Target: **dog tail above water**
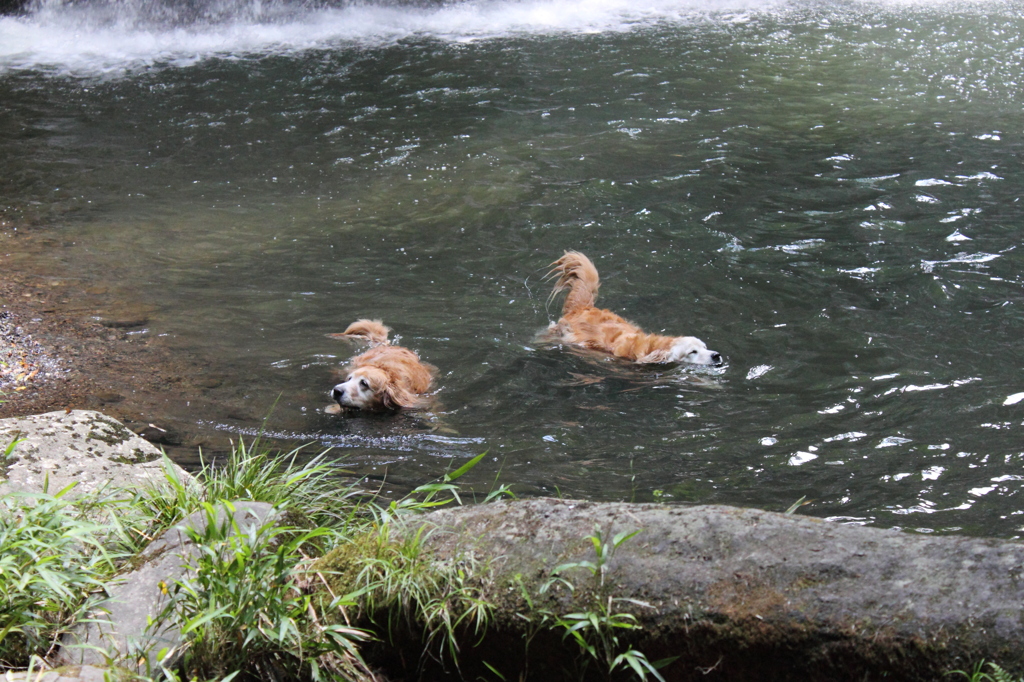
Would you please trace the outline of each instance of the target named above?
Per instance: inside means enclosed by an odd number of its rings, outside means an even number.
[[[357,338],[364,339],[375,345],[385,345],[389,343],[388,335],[391,330],[382,324],[380,320],[359,319],[348,326],[346,330],[339,334],[330,334],[329,336],[335,338]]]
[[[600,284],[597,270],[591,261],[582,253],[575,251],[566,251],[561,258],[552,263],[553,268],[547,275],[552,278],[558,277],[554,288],[548,300],[549,304],[557,294],[566,289],[570,290],[563,305],[562,316],[568,315],[577,310],[588,308],[594,306]]]

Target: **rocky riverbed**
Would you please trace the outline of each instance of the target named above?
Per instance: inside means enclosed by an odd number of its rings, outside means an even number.
[[[17,236],[0,234],[0,361],[0,387],[4,401],[0,408],[0,416],[11,416],[67,408],[101,408],[119,417],[132,417],[117,405],[140,385],[167,385],[163,376],[170,361],[149,344],[136,342],[119,323],[117,314],[104,314],[104,309],[119,303],[105,299],[99,290],[83,288],[81,284],[22,267],[25,254],[36,254],[46,249],[47,240],[39,236]],[[144,317],[135,316],[144,324]]]
[[[0,232],[0,418],[40,413],[60,409],[98,409],[124,422],[130,429],[156,444],[169,449],[175,460],[190,465],[200,447],[212,449],[228,444],[185,433],[182,426],[166,418],[168,403],[183,396],[199,402],[212,383],[201,361],[163,343],[146,332],[151,309],[128,294],[110,286],[55,276],[53,264],[46,265],[46,252],[61,248],[42,231],[10,231]]]

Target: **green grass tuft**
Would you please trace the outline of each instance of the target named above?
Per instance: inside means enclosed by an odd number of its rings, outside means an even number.
[[[110,538],[117,535],[117,530],[87,521],[78,506],[64,499],[71,486],[54,494],[10,493],[0,497],[0,668],[24,667],[35,657],[44,657],[52,653],[61,634],[81,619],[96,600],[96,594],[124,557],[109,549]]]
[[[977,663],[969,673],[961,670],[952,671],[947,674],[954,675],[961,675],[968,678],[969,682],[1024,682],[1024,677],[1013,675],[995,663],[991,662],[987,662],[983,660]],[[991,674],[985,672],[986,665]]]
[[[207,517],[204,531],[185,530],[200,551],[191,572],[165,589],[170,601],[151,627],[177,627],[185,634],[179,664],[149,672],[171,680],[373,680],[360,655],[360,646],[375,634],[351,624],[371,614],[383,618],[383,629],[404,619],[427,627],[431,656],[456,661],[458,631],[483,632],[491,609],[473,587],[476,561],[440,562],[423,549],[421,534],[397,539],[392,528],[404,517],[460,500],[454,481],[479,462],[483,454],[404,498],[380,507],[363,490],[339,482],[323,454],[306,458],[301,447],[281,456],[257,443],[238,443],[226,460],[204,466],[195,479],[183,478],[165,457],[163,479],[128,495],[114,490],[80,496],[73,504],[65,498],[70,487],[53,495],[7,495],[0,499],[0,668],[24,670],[42,664],[55,653],[60,636],[84,621],[108,581],[133,568],[133,560],[147,544],[197,510]],[[267,502],[275,508],[274,520],[242,531],[229,513],[237,501]],[[2,452],[8,457],[18,445],[15,441]],[[510,494],[503,486],[489,498]]]
[[[242,532],[231,516],[235,508],[228,502],[202,505],[208,523],[202,532],[189,528],[186,533],[202,551],[191,573],[170,588],[170,601],[157,621],[178,623],[187,641],[182,669],[190,676],[221,679],[241,675],[243,679],[288,679],[359,678],[367,672],[357,646],[371,636],[364,630],[326,622],[323,611],[354,604],[354,599],[344,594],[315,610],[307,579],[308,560],[304,552],[316,538],[332,533],[326,527],[307,530],[270,521]]]

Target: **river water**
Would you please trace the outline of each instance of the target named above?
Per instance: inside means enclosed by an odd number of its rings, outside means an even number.
[[[152,420],[173,420],[189,431],[248,436],[265,424],[271,435],[329,447],[347,471],[416,485],[486,450],[470,484],[485,491],[497,480],[519,492],[594,499],[732,504],[782,510],[804,496],[803,514],[886,527],[1010,537],[1020,535],[1024,445],[1024,251],[1021,247],[1024,123],[1024,5],[1019,3],[805,2],[646,0],[500,0],[420,5],[295,6],[241,1],[207,5],[43,4],[24,16],[0,18],[0,188],[7,227],[33,221],[60,245],[26,265],[90,286],[113,286],[152,312],[134,333],[202,359],[212,376],[200,411],[190,391],[168,396]],[[565,248],[587,252],[603,274],[600,303],[652,330],[699,336],[728,359],[724,368],[640,367],[539,345],[534,335],[559,315],[542,275]],[[332,373],[360,348],[325,337],[360,316],[380,318],[439,371],[438,406],[427,415],[324,415]]]

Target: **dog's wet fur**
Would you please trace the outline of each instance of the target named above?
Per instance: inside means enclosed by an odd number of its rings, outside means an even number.
[[[353,358],[342,372],[343,380],[332,388],[331,396],[342,409],[358,409],[372,411],[392,411],[402,409],[423,409],[431,403],[428,394],[431,390],[435,368],[421,361],[416,353],[404,347],[391,345],[388,336],[391,330],[378,320],[360,319],[353,323],[342,333],[328,335],[335,338],[362,339],[373,345],[369,350]]]
[[[724,361],[720,353],[710,349],[698,338],[690,336],[668,336],[644,332],[641,328],[609,310],[596,308],[595,304],[600,282],[597,270],[588,257],[578,251],[566,251],[564,255],[553,263],[548,276],[556,280],[549,301],[563,291],[568,290],[560,319],[549,327],[544,336],[553,341],[606,353],[638,363],[687,363],[699,365],[722,365]]]

